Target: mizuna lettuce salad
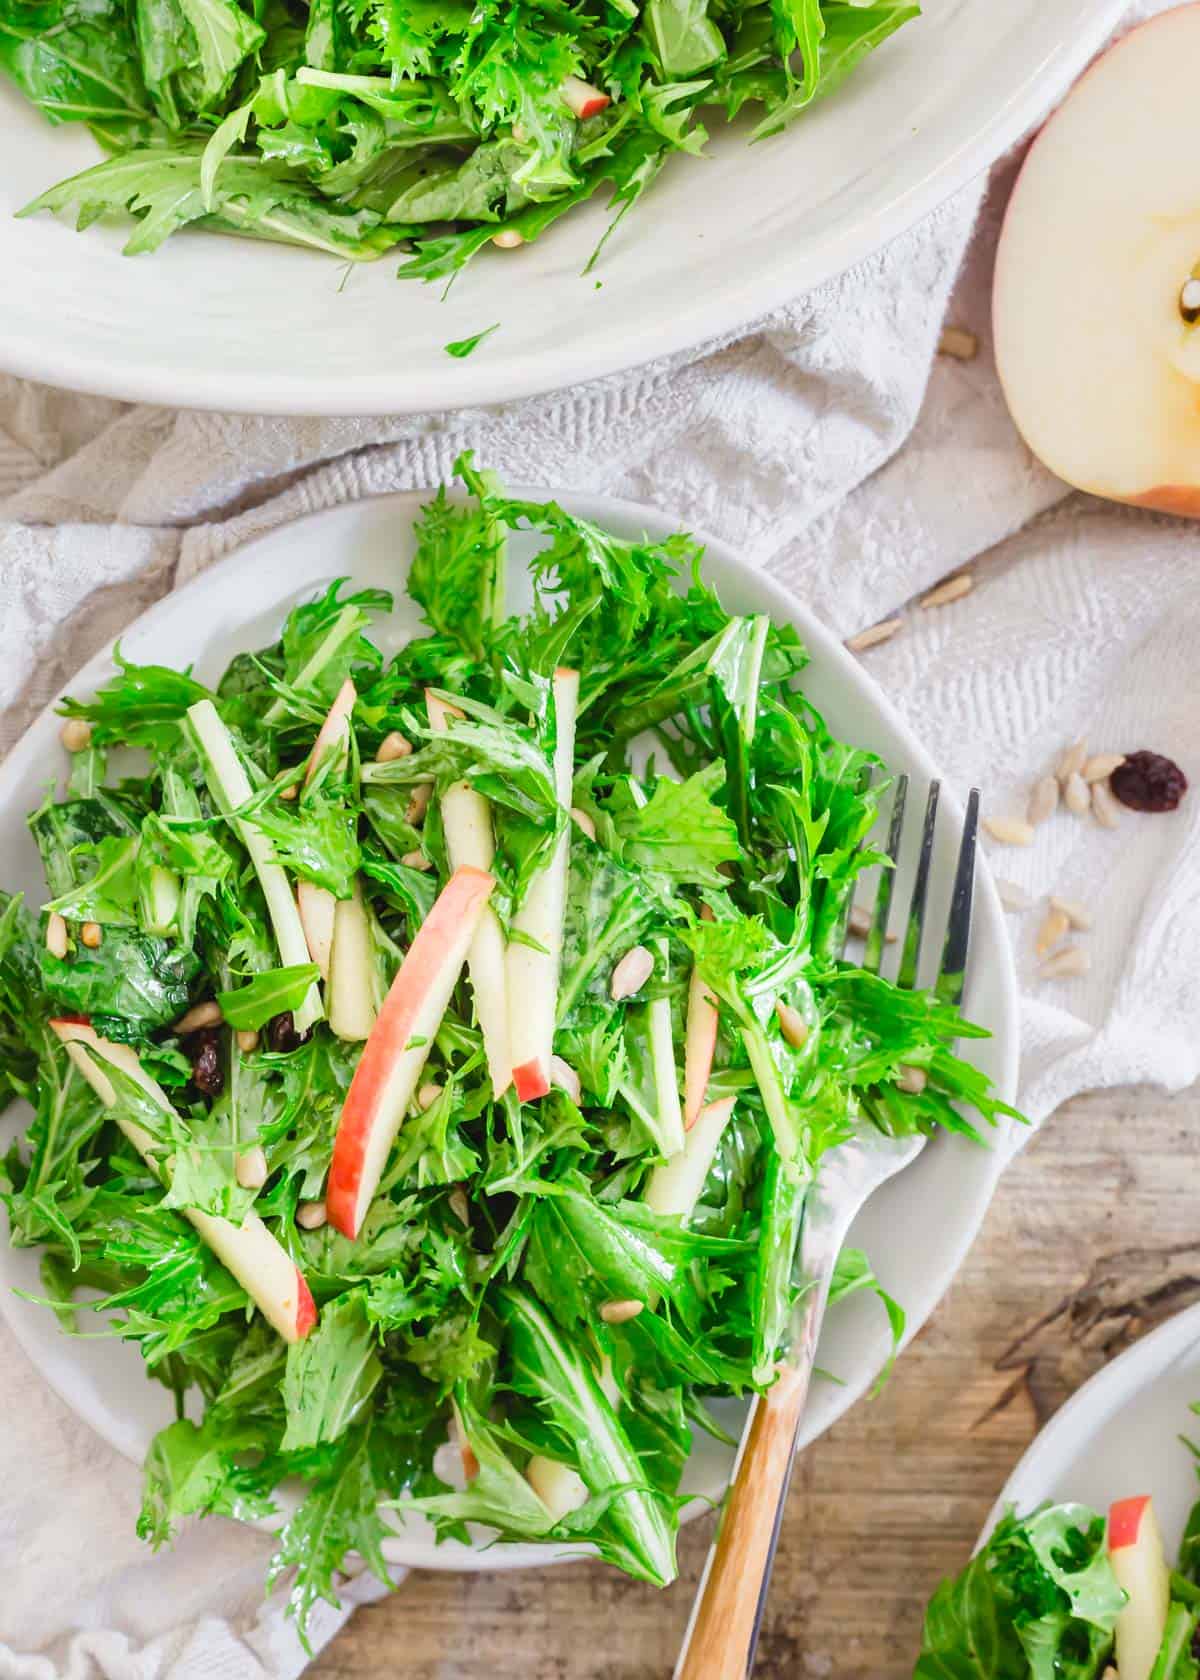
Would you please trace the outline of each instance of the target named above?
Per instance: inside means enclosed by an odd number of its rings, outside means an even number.
[[[1170,1570],[1151,1498],[1138,1496],[1117,1500],[1105,1516],[1077,1503],[1047,1504],[1021,1520],[1010,1510],[960,1577],[941,1585],[928,1606],[915,1680],[1197,1680],[1200,1675],[1200,1503],[1193,1508],[1181,1542],[1177,1567]]]
[[[505,246],[534,239],[559,217],[601,191],[620,215],[638,199],[673,154],[700,155],[707,141],[704,119],[754,111],[753,138],[775,133],[840,83],[862,58],[920,9],[912,0],[630,0],[514,0],[434,5],[414,0],[0,0],[0,65],[52,123],[85,123],[110,157],[44,193],[29,210],[78,208],[81,227],[112,211],[138,218],[127,251],[149,252],[184,225],[308,246],[356,263],[401,246],[408,254],[399,272],[428,279],[451,276],[496,234]]]
[[[273,645],[234,657],[212,691],[190,673],[123,660],[95,697],[64,702],[70,777],[28,820],[46,872],[44,901],[0,900],[0,1091],[35,1111],[4,1162],[12,1241],[42,1250],[43,1295],[66,1332],[132,1339],[179,1411],[149,1449],[140,1532],[158,1545],[187,1513],[267,1514],[287,1483],[303,1496],[280,1532],[272,1579],[287,1575],[300,1624],[352,1551],[384,1576],[388,1529],[420,1511],[447,1537],[474,1523],[505,1539],[586,1543],[630,1574],[661,1585],[674,1578],[680,1476],[696,1430],[716,1430],[709,1401],[770,1385],[799,1288],[793,1257],[807,1184],[822,1153],[857,1126],[966,1132],[1006,1110],[952,1044],[983,1033],[931,993],[900,990],[842,960],[843,930],[887,778],[871,754],[834,739],[803,693],[804,651],[793,628],[727,612],[700,576],[701,549],[686,535],[631,543],[549,504],[515,501],[464,457],[465,501],[439,493],[422,512],[408,585],[429,629],[386,659],[371,634],[393,606],[389,595],[339,582],[292,610]],[[532,611],[510,616],[504,575],[509,531],[537,533]],[[834,1297],[875,1286],[865,1255],[843,1254]]]

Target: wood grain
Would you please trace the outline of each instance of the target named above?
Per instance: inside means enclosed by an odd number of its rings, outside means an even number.
[[[1122,1348],[1176,1310],[1200,1298],[1200,1092],[1199,1088],[1171,1099],[1148,1089],[1094,1095],[1066,1105],[1008,1170],[981,1234],[947,1299],[905,1355],[880,1399],[860,1404],[801,1458],[797,1466],[758,1657],[756,1680],[909,1680],[925,1601],[940,1577],[961,1567],[998,1489],[1037,1429],[1078,1385]],[[702,1519],[680,1536],[681,1581],[664,1595],[591,1563],[526,1574],[413,1575],[393,1597],[360,1611],[314,1666],[322,1680],[668,1680],[711,1536],[712,1519]]]
[[[781,1492],[788,1478],[811,1371],[811,1358],[800,1367],[785,1365],[769,1392],[756,1400],[736,1475],[720,1515],[713,1556],[684,1661],[679,1670],[679,1680],[745,1680],[763,1580],[774,1535]],[[812,1347],[812,1332],[801,1340],[804,1347]]]

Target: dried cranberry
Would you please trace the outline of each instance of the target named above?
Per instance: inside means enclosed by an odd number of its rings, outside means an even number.
[[[1128,808],[1145,812],[1165,812],[1176,808],[1187,790],[1187,778],[1177,764],[1160,754],[1147,750],[1141,750],[1127,756],[1122,764],[1113,771],[1110,780],[1112,791],[1118,800]]]
[[[269,1049],[277,1053],[288,1053],[300,1047],[310,1036],[309,1032],[301,1033],[296,1030],[292,1011],[285,1011],[272,1018],[267,1025],[266,1034]]]
[[[202,1093],[211,1098],[219,1095],[225,1084],[220,1052],[220,1028],[208,1027],[189,1034],[184,1042],[185,1051],[192,1063],[192,1081]]]

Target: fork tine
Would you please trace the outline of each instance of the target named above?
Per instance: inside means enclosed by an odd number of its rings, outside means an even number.
[[[937,994],[942,1001],[956,1005],[961,1004],[964,988],[971,926],[976,846],[980,795],[978,789],[972,789],[969,796],[957,863],[946,933],[936,987]]]
[[[901,773],[896,782],[886,850],[893,867],[881,869],[874,908],[861,966],[868,973],[879,974],[895,881],[895,865],[897,861],[902,837],[906,799],[909,777]]]
[[[897,981],[900,987],[911,989],[915,986],[919,966],[925,910],[931,866],[940,784],[937,780],[930,783],[925,811],[921,846],[913,889]]]

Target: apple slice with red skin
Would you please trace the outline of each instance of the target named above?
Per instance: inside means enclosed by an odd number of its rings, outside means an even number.
[[[1139,1496],[1116,1501],[1109,1510],[1107,1541],[1110,1562],[1118,1582],[1129,1598],[1118,1618],[1115,1631],[1115,1652],[1120,1680],[1149,1680],[1163,1639],[1170,1602],[1170,1580],[1161,1534],[1150,1496]]]
[[[535,942],[509,941],[506,962],[512,1078],[520,1102],[543,1097],[551,1087],[550,1072],[568,877],[571,822],[567,818],[548,861],[529,884],[512,921],[514,930]],[[555,711],[556,735],[553,766],[556,797],[565,815],[570,812],[574,771],[574,747],[580,673],[560,667],[554,674],[552,688]]]
[[[387,1158],[413,1096],[480,919],[495,884],[492,875],[467,867],[456,870],[422,922],[394,979],[363,1050],[343,1107],[333,1149],[326,1199],[329,1220],[345,1237],[356,1238],[381,1178]]]
[[[467,959],[477,1021],[481,1032],[494,1096],[499,1098],[512,1082],[512,1060],[510,1051],[506,973],[506,942],[499,920],[490,904],[482,913]],[[466,865],[490,872],[494,854],[494,835],[489,801],[465,780],[448,787],[440,798],[442,823],[452,870]],[[426,705],[431,728],[438,733],[446,731],[452,719],[465,716],[458,708],[427,690]]]
[[[308,786],[328,754],[335,750],[344,751],[348,748],[350,733],[350,720],[357,697],[356,687],[351,679],[347,678],[339,690],[318,732],[308,759],[304,777],[304,785]]]
[[[561,97],[571,111],[578,119],[583,120],[599,114],[611,104],[611,98],[595,86],[573,75],[567,75],[560,86]]]
[[[303,1274],[257,1214],[249,1209],[240,1225],[195,1209],[179,1209],[284,1339],[290,1343],[303,1339],[318,1321],[316,1307]],[[106,1107],[114,1107],[118,1100],[112,1083],[103,1070],[106,1062],[135,1081],[154,1102],[169,1112],[173,1109],[165,1092],[145,1070],[132,1047],[101,1038],[84,1018],[60,1017],[49,1022],[71,1059]],[[161,1154],[149,1132],[118,1108],[114,1117],[127,1138],[155,1173],[162,1171]]]
[[[1200,324],[1189,325],[1181,311],[1180,291],[1200,259],[1200,205],[1195,166],[1195,67],[1200,58],[1200,6],[1188,5],[1164,12],[1122,36],[1082,77],[1032,145],[1009,201],[996,255],[993,304],[995,362],[1013,419],[1032,451],[1066,482],[1097,495],[1182,515],[1200,516]]]

